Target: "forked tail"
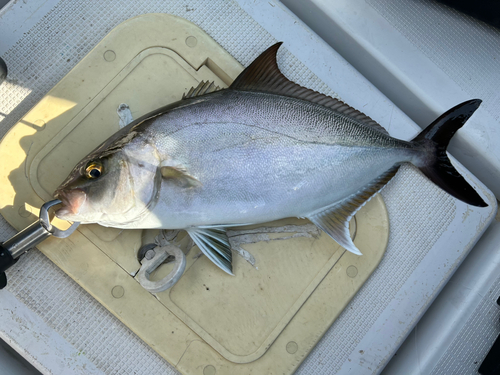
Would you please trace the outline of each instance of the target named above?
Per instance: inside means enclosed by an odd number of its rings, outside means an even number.
[[[418,147],[424,149],[424,155],[417,167],[433,182],[441,188],[453,196],[462,201],[473,206],[484,207],[488,206],[475,190],[459,173],[452,165],[447,155],[446,150],[451,139],[458,129],[460,129],[472,115],[482,102],[478,99],[473,99],[462,103],[454,107],[443,114],[420,133],[412,142]]]

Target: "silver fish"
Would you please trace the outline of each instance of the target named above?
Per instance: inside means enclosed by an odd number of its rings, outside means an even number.
[[[261,223],[288,217],[306,217],[346,249],[356,254],[361,254],[349,237],[348,222],[356,212],[394,176],[402,163],[412,163],[437,185],[458,199],[475,206],[486,207],[486,203],[455,169],[447,157],[446,148],[451,138],[481,104],[480,100],[471,100],[458,105],[441,116],[410,142],[392,138],[382,127],[365,115],[340,101],[300,86],[288,80],[278,69],[276,54],[281,43],[277,43],[259,56],[227,89],[217,91],[213,84],[203,82],[178,102],[159,109],[135,121],[112,136],[79,163],[55,193],[55,197],[62,200],[63,206],[55,213],[61,219],[121,228],[154,228],[185,229],[203,252],[224,271],[232,274],[231,253],[224,227]]]

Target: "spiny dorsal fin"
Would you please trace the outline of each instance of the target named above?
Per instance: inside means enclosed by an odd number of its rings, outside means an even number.
[[[195,87],[193,87],[189,90],[187,94],[183,94],[182,100],[192,98],[210,93],[215,91],[219,91],[221,89],[218,85],[217,87],[214,82],[206,81],[202,81]]]
[[[322,105],[352,118],[366,125],[371,126],[387,135],[388,133],[385,129],[369,117],[339,100],[301,86],[291,81],[284,76],[279,69],[276,58],[277,52],[283,42],[279,42],[270,47],[252,62],[235,80],[231,85],[230,89],[245,91],[257,91],[292,97],[304,100]]]
[[[347,250],[358,255],[362,255],[360,251],[355,246],[350,236],[349,227],[349,222],[354,215],[378,192],[392,179],[399,169],[399,165],[393,167],[371,182],[356,193],[341,201],[333,205],[305,216],[312,222],[330,236],[340,245]]]

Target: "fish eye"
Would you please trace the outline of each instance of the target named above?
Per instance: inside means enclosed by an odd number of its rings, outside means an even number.
[[[90,162],[87,166],[85,170],[85,176],[90,179],[94,179],[98,178],[102,175],[103,171],[103,166],[101,163],[97,162]]]

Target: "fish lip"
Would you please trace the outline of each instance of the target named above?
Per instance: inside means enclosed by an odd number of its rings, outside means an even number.
[[[86,194],[83,190],[79,188],[69,190],[59,189],[54,193],[54,198],[61,200],[62,207],[55,211],[56,218],[64,219],[69,216],[79,214],[81,208],[86,200]]]

